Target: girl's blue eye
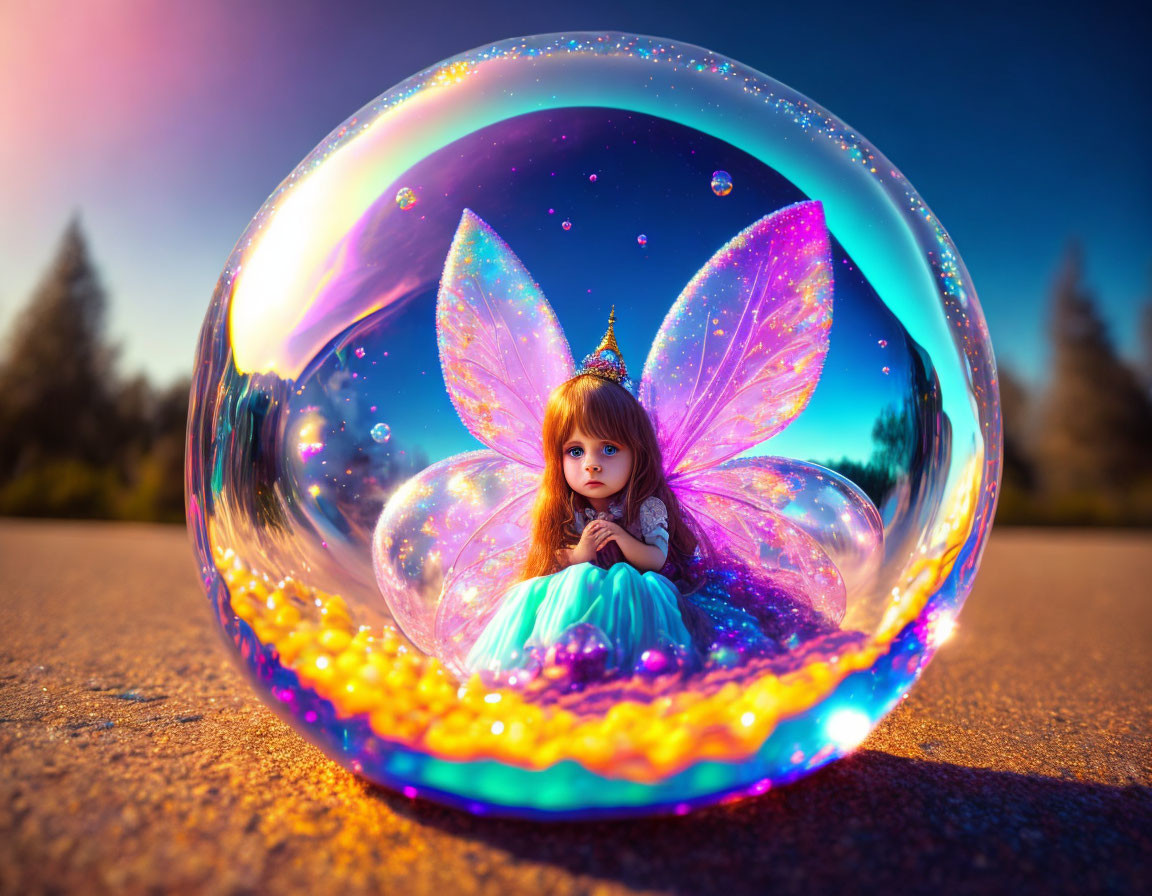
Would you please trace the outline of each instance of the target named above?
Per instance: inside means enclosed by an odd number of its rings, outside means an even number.
[[[604,454],[607,456],[611,456],[617,454],[618,450],[615,446],[609,445],[604,446]]]
[[[573,447],[568,449],[567,453],[570,457],[577,458],[581,457],[584,453],[582,448],[578,447]]]

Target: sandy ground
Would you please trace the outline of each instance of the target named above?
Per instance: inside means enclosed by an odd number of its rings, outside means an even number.
[[[854,755],[784,789],[684,817],[613,823],[543,824],[480,819],[380,790],[334,764],[278,720],[246,686],[216,630],[196,579],[187,536],[177,527],[0,521],[0,893],[385,893],[396,894],[709,893],[1042,893],[1150,892],[1152,875],[1152,534],[997,530],[957,629],[909,696]]]

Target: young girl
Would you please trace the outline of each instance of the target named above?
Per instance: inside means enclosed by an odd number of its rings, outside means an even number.
[[[603,672],[631,673],[642,665],[649,650],[691,655],[694,643],[680,608],[693,617],[670,578],[687,569],[698,543],[665,479],[655,431],[645,410],[623,385],[628,375],[615,342],[611,317],[608,331],[596,352],[586,358],[579,373],[553,391],[546,406],[543,428],[545,467],[534,510],[531,547],[522,571],[522,580],[508,591],[498,611],[469,652],[466,663],[470,672],[500,673],[546,659],[550,651],[575,636],[578,649],[589,650],[589,644],[608,648]]]

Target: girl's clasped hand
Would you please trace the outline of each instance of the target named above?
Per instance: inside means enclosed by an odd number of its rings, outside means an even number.
[[[619,524],[606,520],[596,519],[588,523],[580,540],[580,545],[589,545],[598,551],[609,543],[615,542],[619,545],[621,537],[627,534]]]

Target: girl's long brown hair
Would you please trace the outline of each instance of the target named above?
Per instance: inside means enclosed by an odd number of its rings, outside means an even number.
[[[533,511],[531,548],[521,573],[524,579],[550,574],[561,569],[558,550],[574,546],[578,538],[573,525],[574,513],[592,505],[568,486],[563,469],[563,446],[577,427],[590,437],[614,442],[631,450],[633,461],[630,477],[623,493],[623,526],[634,524],[642,501],[656,495],[667,507],[669,540],[668,560],[682,568],[692,559],[698,541],[664,474],[659,446],[650,417],[638,401],[621,386],[593,375],[579,375],[556,388],[548,399],[543,426],[544,473]]]

